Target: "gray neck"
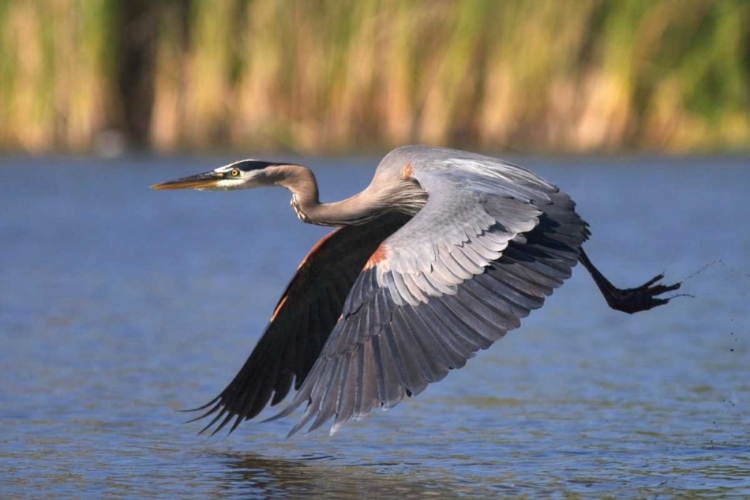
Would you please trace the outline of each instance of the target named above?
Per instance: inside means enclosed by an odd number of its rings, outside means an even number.
[[[297,165],[283,165],[276,168],[274,184],[289,189],[292,194],[291,205],[302,222],[326,226],[340,226],[361,224],[371,221],[388,211],[387,207],[379,201],[378,197],[370,194],[367,189],[345,200],[331,203],[320,203],[317,183],[314,174],[308,168]]]

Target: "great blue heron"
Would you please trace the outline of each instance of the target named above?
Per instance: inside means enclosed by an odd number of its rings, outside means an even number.
[[[234,419],[230,433],[243,421],[257,416],[266,406],[281,403],[294,385],[296,393],[286,408],[268,420],[281,418],[307,402],[305,414],[288,435],[294,434],[315,417],[308,433],[334,417],[332,434],[349,420],[362,418],[376,407],[389,408],[445,377],[449,370],[462,367],[477,350],[486,348],[513,328],[569,277],[578,260],[588,270],[610,307],[630,314],[668,303],[669,299],[657,297],[681,286],[660,284],[661,274],[635,289],[620,289],[612,285],[591,262],[582,248],[590,233],[569,195],[530,171],[496,158],[462,151],[424,146],[405,146],[392,151],[381,161],[369,186],[360,193],[340,202],[320,204],[316,179],[308,168],[295,164],[248,160],[239,161],[206,173],[157,184],[154,189],[234,190],[265,186],[283,186],[292,192],[291,205],[302,222],[337,227],[310,250],[280,299],[263,334],[241,370],[218,397],[196,410],[209,410],[197,419],[216,414],[202,432],[217,424],[214,434]]]

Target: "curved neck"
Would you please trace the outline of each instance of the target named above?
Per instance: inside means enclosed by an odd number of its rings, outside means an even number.
[[[377,198],[370,197],[368,189],[345,200],[332,203],[319,203],[319,197],[318,186],[314,174],[308,168],[297,165],[284,165],[277,167],[279,171],[274,184],[289,189],[292,194],[291,204],[300,219],[304,222],[318,225],[333,226],[355,225],[365,223],[378,217],[387,211],[387,207],[380,203]]]

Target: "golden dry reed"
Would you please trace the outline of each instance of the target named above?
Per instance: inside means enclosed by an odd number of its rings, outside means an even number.
[[[159,151],[227,147],[312,152],[381,148],[415,142],[480,148],[577,152],[632,149],[683,151],[728,149],[747,150],[750,143],[750,2],[743,0],[485,0],[449,1],[359,0],[355,1],[223,0],[164,0],[145,3],[153,22],[126,26],[129,38],[152,38],[150,90],[136,95],[151,97],[144,117],[146,143]],[[112,43],[126,0],[0,0],[0,149],[38,152],[61,150],[85,151],[95,147],[103,132],[120,129],[130,106],[118,89],[118,66],[122,61],[122,44]]]

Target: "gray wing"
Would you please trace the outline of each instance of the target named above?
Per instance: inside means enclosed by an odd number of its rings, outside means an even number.
[[[580,246],[589,234],[585,224],[578,216],[568,195],[526,170],[483,157],[425,162],[414,161],[404,170],[430,194],[426,205],[415,217],[380,245],[365,265],[346,300],[341,316],[312,370],[288,407],[271,419],[281,418],[307,402],[306,412],[289,434],[293,434],[315,418],[308,432],[335,418],[331,434],[351,418],[360,419],[376,407],[391,408],[405,397],[418,394],[430,383],[441,380],[451,369],[460,368],[478,349],[485,349],[514,327],[533,309],[541,307],[546,296],[563,283],[578,260]]]
[[[232,430],[242,421],[255,417],[271,402],[272,406],[284,400],[293,385],[297,390],[307,376],[341,314],[344,302],[363,265],[382,241],[405,223],[409,217],[399,214],[388,214],[365,225],[339,228],[321,239],[310,251],[299,266],[297,272],[280,298],[269,323],[253,351],[239,372],[218,397],[196,410],[210,409],[195,420],[216,414],[202,432],[219,422],[213,433],[217,432],[235,418]]]

